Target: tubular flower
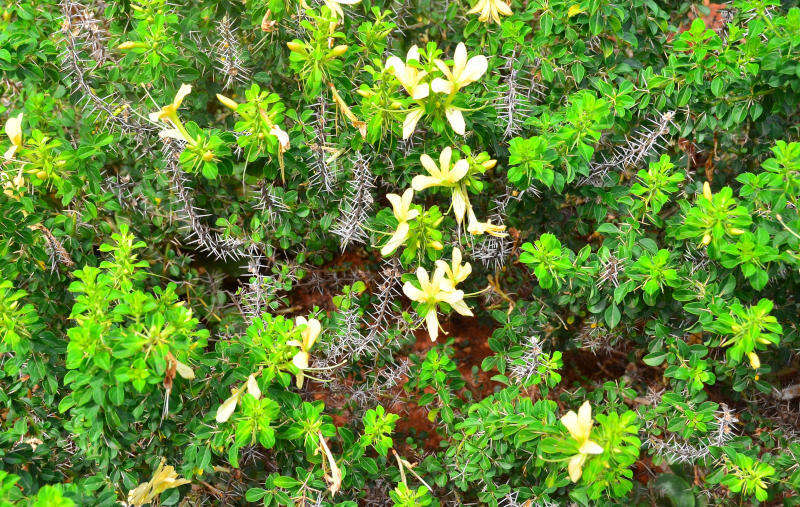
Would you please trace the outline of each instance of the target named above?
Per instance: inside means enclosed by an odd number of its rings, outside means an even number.
[[[460,283],[464,281],[471,273],[472,269],[470,263],[461,264],[462,258],[462,254],[459,248],[453,248],[452,259],[450,266],[442,260],[437,260],[436,263],[437,269],[441,269],[445,275],[445,282],[449,282],[453,290]]]
[[[5,124],[5,132],[12,144],[10,148],[4,153],[4,159],[9,160],[13,157],[17,150],[21,148],[23,143],[22,138],[22,121],[24,113],[20,113],[15,117],[10,117]]]
[[[567,429],[572,437],[578,443],[578,453],[570,458],[568,468],[570,478],[573,482],[577,482],[580,478],[582,474],[582,467],[589,455],[603,454],[603,448],[596,443],[590,440],[590,435],[593,423],[591,415],[591,406],[587,400],[579,409],[577,415],[574,411],[570,411],[561,418],[561,422]]]
[[[465,316],[473,316],[472,312],[463,300],[464,295],[463,291],[454,289],[450,281],[445,280],[445,272],[441,267],[437,267],[431,279],[424,268],[418,267],[416,274],[420,288],[415,287],[411,282],[406,282],[403,287],[404,294],[410,299],[426,306],[426,311],[424,317],[429,335],[432,341],[436,341],[438,336],[439,328],[437,313],[437,305],[441,302],[447,303],[458,313]]]
[[[242,395],[244,394],[245,390],[257,399],[260,399],[261,391],[255,378],[255,374],[250,374],[244,386],[232,391],[232,395],[223,402],[217,410],[216,419],[218,423],[226,422],[232,415]]]
[[[478,221],[471,207],[468,211],[469,217],[467,231],[473,235],[477,235],[488,234],[495,237],[504,237],[508,235],[504,232],[507,226],[500,224],[492,224],[490,220],[483,222]]]
[[[413,197],[413,189],[407,189],[402,196],[395,194],[387,194],[387,198],[390,202],[392,206],[394,216],[398,222],[397,228],[387,243],[381,249],[381,255],[386,256],[394,252],[398,247],[404,243],[408,236],[410,229],[408,221],[415,219],[420,214],[419,210],[410,208]]]
[[[161,130],[158,135],[163,138],[165,137],[184,141],[190,144],[194,144],[194,141],[188,133],[179,118],[177,112],[186,96],[190,93],[192,89],[191,85],[182,84],[175,97],[172,103],[162,107],[159,111],[151,112],[149,116],[150,121],[155,122],[162,121],[172,126],[173,128]]]
[[[310,351],[319,336],[321,332],[321,325],[319,321],[313,318],[308,320],[304,317],[297,317],[294,323],[298,326],[303,326],[301,330],[301,341],[293,340],[286,343],[289,345],[301,348],[295,355],[292,362],[299,370],[296,377],[297,388],[302,388],[304,381],[304,371],[308,369],[309,363]]]
[[[513,14],[508,3],[501,0],[479,0],[475,6],[467,13],[470,14],[480,13],[478,20],[485,23],[491,20],[499,24],[501,23],[500,15],[509,16]]]

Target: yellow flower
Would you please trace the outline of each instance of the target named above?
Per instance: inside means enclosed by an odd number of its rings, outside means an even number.
[[[473,235],[477,235],[488,234],[495,237],[504,237],[508,235],[504,232],[507,226],[500,224],[492,224],[491,220],[484,222],[478,221],[471,207],[468,210],[468,224],[467,231]]]
[[[593,423],[591,415],[591,407],[587,400],[579,409],[577,415],[574,411],[570,411],[565,415],[561,419],[562,424],[566,427],[572,437],[578,443],[578,453],[570,458],[568,468],[570,478],[573,482],[577,482],[580,478],[582,474],[582,467],[589,455],[603,454],[603,448],[596,443],[590,440],[590,435]]]
[[[250,374],[244,386],[232,391],[232,395],[221,404],[217,411],[216,420],[219,423],[224,423],[231,417],[242,395],[244,394],[245,390],[257,399],[260,399],[261,391],[255,378],[255,374]]]
[[[360,3],[361,0],[323,0],[325,5],[340,19],[344,19],[344,13],[340,5],[354,5]]]
[[[299,347],[300,350],[294,356],[292,362],[299,370],[296,377],[297,388],[302,388],[304,381],[304,371],[308,369],[310,355],[309,353],[321,332],[321,324],[318,320],[313,318],[308,320],[304,317],[297,317],[295,323],[298,327],[302,326],[301,331],[301,341],[293,340],[286,343],[289,345]]]
[[[151,112],[148,119],[153,122],[162,121],[174,127],[170,129],[165,129],[159,132],[159,136],[181,140],[191,144],[195,142],[188,133],[178,117],[177,111],[186,96],[190,93],[192,89],[191,85],[182,84],[175,97],[173,102],[163,107],[159,111]]]
[[[501,22],[500,15],[509,16],[513,14],[508,3],[501,0],[479,0],[475,6],[467,13],[469,14],[480,13],[478,20],[482,22],[488,22],[490,19],[498,24]]]
[[[431,83],[431,89],[436,93],[452,95],[462,88],[478,80],[488,70],[488,61],[484,55],[477,55],[467,60],[466,46],[459,42],[455,52],[452,70],[442,61],[438,59],[433,61],[447,79],[435,78]],[[465,123],[461,109],[449,103],[445,107],[445,115],[453,130],[460,135],[465,135]]]
[[[387,243],[381,249],[381,255],[386,256],[392,254],[398,247],[404,243],[408,236],[410,229],[408,222],[419,216],[419,210],[410,208],[413,197],[413,189],[407,189],[402,196],[395,194],[389,194],[386,196],[392,205],[394,217],[398,220],[397,228]]]
[[[465,316],[473,316],[472,312],[463,300],[464,296],[463,291],[455,289],[450,281],[445,279],[445,271],[440,267],[436,268],[431,279],[426,270],[419,266],[416,273],[420,288],[415,287],[411,282],[406,282],[403,287],[404,294],[411,300],[427,305],[427,311],[424,317],[429,335],[432,341],[436,341],[438,336],[439,328],[437,313],[437,304],[444,301],[458,313]]]
[[[18,149],[22,148],[23,141],[22,140],[22,121],[24,113],[20,113],[15,117],[10,117],[5,124],[5,132],[12,144],[10,148],[4,153],[4,158],[9,161],[14,155]]]
[[[462,283],[471,273],[472,269],[470,263],[461,264],[462,258],[462,253],[458,247],[453,249],[451,264],[449,266],[444,260],[437,260],[436,265],[437,269],[441,269],[445,275],[445,282],[448,282],[454,290],[458,283]]]
[[[429,94],[429,84],[420,82],[428,73],[408,63],[415,60],[418,64],[420,57],[417,45],[413,45],[407,53],[405,62],[396,56],[392,56],[387,59],[386,68],[391,71],[401,84],[409,95],[416,100],[426,98]]]
[[[440,153],[438,167],[430,156],[423,154],[420,159],[421,163],[430,175],[416,175],[412,180],[412,188],[416,191],[420,191],[430,187],[440,186],[452,189],[451,199],[455,216],[458,224],[462,223],[465,213],[470,206],[466,189],[461,181],[467,174],[469,170],[469,162],[465,159],[458,160],[455,164],[451,164],[452,158],[452,150],[449,146]]]
[[[419,62],[420,57],[418,47],[414,44],[407,53],[405,62],[396,56],[392,56],[387,59],[386,66],[398,80],[409,95],[415,100],[421,100],[429,96],[430,90],[429,84],[421,82],[424,77],[428,75],[427,71],[421,70],[410,64],[413,61]],[[424,107],[418,106],[408,110],[403,123],[403,139],[407,139],[414,131],[418,122],[424,113]]]
[[[179,477],[175,471],[173,466],[164,466],[166,459],[162,458],[160,463],[153,475],[150,481],[139,485],[128,493],[127,504],[138,507],[150,503],[157,498],[164,491],[190,483],[190,481]]]

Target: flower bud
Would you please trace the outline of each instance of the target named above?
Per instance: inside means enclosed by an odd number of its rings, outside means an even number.
[[[731,235],[740,235],[744,233],[745,231],[741,229],[735,228],[733,228],[729,230],[729,231]]]
[[[216,96],[220,103],[221,103],[225,106],[233,110],[236,110],[239,104],[235,101],[225,96],[220,94],[216,94]]]
[[[337,57],[342,55],[347,51],[348,47],[347,45],[336,45],[332,50],[332,55]]]
[[[711,234],[707,233],[703,236],[702,241],[702,245],[708,245],[711,241],[712,237]]]
[[[47,174],[45,171],[41,171],[41,170],[36,173],[36,177],[41,180],[43,180],[47,178]]]
[[[298,42],[290,41],[291,42],[287,42],[287,47],[292,51],[296,52],[300,52],[304,51],[304,46],[303,44]]]
[[[758,356],[758,355],[753,352],[748,352],[747,355],[749,359],[751,367],[754,369],[758,369],[760,366],[760,360]]]
[[[145,47],[145,44],[142,42],[131,41],[127,41],[120,44],[119,44],[117,48],[121,50],[126,50]]]
[[[703,195],[706,199],[711,200],[712,198],[712,193],[710,187],[709,181],[705,181],[703,185]]]

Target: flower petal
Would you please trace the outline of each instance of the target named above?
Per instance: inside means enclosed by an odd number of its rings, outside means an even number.
[[[435,78],[431,83],[431,88],[435,93],[448,94],[452,93],[454,88],[452,83],[441,78]]]
[[[451,199],[454,213],[458,225],[461,225],[468,206],[468,201],[461,188],[457,188],[453,191]]]
[[[416,100],[420,100],[425,98],[429,96],[430,90],[428,83],[423,83],[417,85],[414,89],[412,94],[412,98]]]
[[[180,107],[184,99],[192,90],[192,86],[187,84],[182,84],[177,93],[176,94],[173,104],[176,108]]]
[[[570,478],[573,482],[577,482],[582,475],[582,467],[585,461],[585,455],[578,454],[571,457],[568,466],[568,470]]]
[[[398,224],[397,228],[389,240],[381,249],[381,255],[386,256],[390,255],[400,246],[404,243],[408,236],[409,230],[409,223],[403,221]]]
[[[419,120],[420,120],[425,111],[421,108],[417,108],[409,112],[406,116],[403,123],[403,139],[408,139],[413,133]]]
[[[573,438],[578,439],[580,434],[579,431],[578,415],[573,411],[569,411],[568,413],[561,417],[560,421],[566,428],[570,434]]]
[[[425,317],[426,325],[428,332],[429,336],[434,343],[438,337],[439,326],[436,308],[435,306],[429,310]]]
[[[218,409],[216,415],[216,420],[219,424],[225,422],[230,418],[236,407],[240,396],[241,396],[241,391],[238,391],[223,402]]]
[[[425,189],[430,187],[434,187],[439,185],[441,181],[440,179],[429,176],[422,175],[418,175],[413,178],[411,183],[412,187],[416,191],[421,191]]]
[[[420,155],[420,163],[427,171],[431,176],[437,177],[440,175],[440,171],[434,160],[427,154]]]
[[[248,377],[246,387],[247,385],[247,392],[251,395],[257,399],[260,399],[261,395],[261,391],[255,378],[254,374],[250,374]]]
[[[579,452],[583,454],[601,454],[605,451],[600,445],[590,440],[588,440],[580,447]]]
[[[462,159],[457,161],[453,167],[450,176],[453,181],[458,181],[465,177],[469,170],[469,163],[466,159]]]
[[[488,70],[488,61],[484,55],[478,55],[471,58],[467,64],[464,70],[458,78],[459,87],[463,87],[479,79]]]
[[[417,288],[410,282],[405,282],[403,289],[404,294],[411,300],[418,302],[425,302],[425,296],[424,292]]]
[[[452,150],[450,146],[444,148],[440,154],[439,159],[439,166],[442,173],[446,173],[450,170],[452,155]]]
[[[460,80],[460,77],[464,69],[467,64],[467,54],[466,47],[463,42],[459,42],[455,50],[454,59],[453,74],[456,79]]]
[[[446,109],[445,114],[447,119],[456,134],[465,135],[465,122],[461,110],[455,107],[451,106]]]

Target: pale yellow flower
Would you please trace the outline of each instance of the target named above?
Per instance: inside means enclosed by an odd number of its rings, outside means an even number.
[[[501,23],[500,15],[509,16],[513,14],[508,3],[501,0],[479,0],[475,6],[467,13],[469,14],[480,13],[478,20],[482,22],[487,22],[491,20],[499,24]]]
[[[286,344],[300,348],[293,358],[292,362],[299,370],[296,376],[296,383],[298,388],[302,388],[305,376],[304,372],[309,368],[310,351],[318,338],[322,329],[321,324],[318,320],[313,318],[308,320],[304,317],[297,317],[295,321],[296,326],[301,327],[301,340],[291,340]]]
[[[461,181],[467,174],[469,170],[469,162],[465,159],[458,160],[455,164],[452,164],[452,150],[449,146],[440,153],[438,166],[430,156],[423,154],[420,159],[421,163],[430,175],[416,175],[412,180],[412,188],[416,191],[420,191],[430,187],[444,187],[452,189],[451,198],[453,210],[458,224],[462,223],[465,214],[470,205],[465,186]]]
[[[452,282],[445,280],[445,271],[440,267],[436,268],[431,278],[423,267],[418,267],[416,275],[421,288],[416,287],[410,282],[406,282],[403,287],[404,294],[411,300],[428,305],[428,309],[424,317],[429,335],[432,341],[436,341],[439,330],[439,325],[437,313],[437,304],[444,301],[458,313],[465,316],[474,315],[464,301],[464,292],[453,288]]]
[[[424,154],[420,157],[420,161],[423,167],[428,171],[429,175],[421,175],[415,176],[412,180],[412,188],[416,191],[420,191],[430,187],[439,186],[453,188],[463,178],[464,178],[469,170],[469,162],[465,159],[460,159],[455,164],[451,164],[452,158],[452,149],[447,147],[440,153],[438,166],[429,155]]]
[[[413,197],[413,189],[409,188],[400,196],[396,194],[387,194],[387,198],[391,203],[393,210],[393,215],[397,219],[398,223],[397,227],[389,240],[381,249],[381,255],[386,256],[392,254],[399,246],[403,244],[408,237],[410,229],[409,221],[418,217],[420,213],[418,209],[411,209],[411,204]]]
[[[151,122],[155,122],[162,121],[172,126],[174,128],[165,129],[158,133],[160,137],[181,140],[190,144],[195,142],[188,133],[179,118],[177,112],[186,96],[190,93],[192,89],[191,85],[182,84],[175,97],[172,103],[162,107],[159,111],[151,112],[148,116]]]
[[[430,88],[428,83],[423,83],[422,79],[428,75],[427,71],[421,70],[410,64],[413,61],[419,62],[420,57],[418,47],[415,45],[411,47],[407,53],[405,62],[396,56],[392,56],[387,59],[386,68],[391,71],[409,95],[415,100],[421,100],[428,97],[430,92]],[[404,119],[403,126],[403,139],[407,139],[414,131],[418,122],[425,112],[424,107],[418,106],[408,110]]]
[[[340,5],[354,5],[360,3],[361,0],[323,0],[325,5],[340,19],[344,19],[344,13]]]
[[[578,453],[570,458],[568,468],[570,478],[573,482],[577,482],[580,478],[582,474],[582,467],[589,455],[603,454],[603,448],[596,443],[590,440],[590,435],[593,424],[591,413],[591,406],[587,400],[579,409],[577,415],[574,411],[570,411],[561,418],[561,422],[567,429],[572,437],[577,443],[579,448]]]
[[[464,43],[460,42],[456,47],[452,69],[441,60],[437,58],[434,62],[447,79],[437,78],[432,81],[431,87],[435,93],[451,94],[481,78],[488,68],[488,61],[486,57],[482,55],[473,56],[472,58],[467,59],[467,52]]]
[[[12,143],[10,148],[4,153],[4,158],[9,161],[14,155],[18,149],[22,148],[23,141],[22,136],[22,121],[24,113],[20,113],[15,117],[9,117],[5,124],[5,132]]]
[[[462,258],[462,253],[458,247],[453,249],[451,264],[448,265],[444,260],[437,260],[436,263],[437,269],[441,269],[445,275],[445,281],[450,283],[450,284],[453,289],[460,283],[467,279],[472,270],[470,263],[468,262],[461,264]]]
[[[175,471],[173,466],[164,466],[166,459],[162,458],[160,463],[153,475],[150,481],[139,485],[128,493],[127,504],[138,507],[150,503],[157,499],[160,494],[166,490],[178,487],[191,482],[189,480],[179,477]]]
[[[419,62],[420,58],[418,46],[413,45],[407,53],[405,62],[396,56],[392,56],[387,59],[386,68],[390,70],[411,97],[417,100],[425,98],[429,95],[429,84],[420,82],[428,73],[410,64],[411,61]]]
[[[471,235],[477,235],[488,234],[495,237],[504,237],[508,235],[504,232],[507,226],[500,224],[492,224],[491,220],[484,222],[478,221],[471,207],[468,211],[468,223],[467,230]]]
[[[261,395],[261,391],[255,378],[255,374],[251,374],[244,385],[239,388],[232,391],[232,395],[221,404],[216,413],[216,421],[219,423],[224,423],[231,417],[240,399],[244,393],[246,391],[257,399],[260,399]]]
[[[488,70],[488,61],[485,56],[481,55],[474,56],[468,60],[466,48],[463,42],[457,45],[452,69],[441,60],[437,59],[434,62],[441,72],[445,75],[446,79],[436,77],[431,83],[431,89],[436,93],[451,95],[466,86],[478,80]],[[465,123],[461,109],[449,103],[445,107],[445,115],[453,130],[460,135],[465,135]]]

